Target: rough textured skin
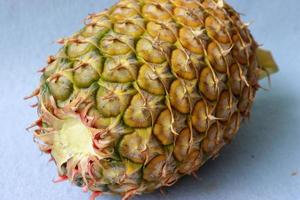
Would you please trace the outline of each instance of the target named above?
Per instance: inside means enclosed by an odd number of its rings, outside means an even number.
[[[134,195],[152,191],[160,187],[173,185],[183,175],[190,174],[201,167],[210,157],[215,156],[226,143],[230,142],[238,130],[242,120],[248,117],[257,87],[256,71],[258,67],[256,55],[257,46],[246,25],[241,22],[239,14],[223,1],[205,0],[123,0],[102,13],[90,15],[87,19],[85,28],[70,37],[60,40],[63,46],[57,55],[49,57],[47,67],[43,69],[40,86],[33,95],[39,97],[38,109],[40,118],[34,125],[38,126],[35,135],[42,150],[51,154],[58,167],[58,171],[61,179],[67,179],[81,187],[87,188],[94,192],[93,196],[103,193],[118,193],[126,199]]]

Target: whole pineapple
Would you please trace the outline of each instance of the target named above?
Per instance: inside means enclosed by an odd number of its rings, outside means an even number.
[[[103,193],[121,194],[124,200],[138,194],[152,191],[160,187],[173,185],[183,175],[190,174],[198,169],[210,158],[216,155],[223,146],[232,140],[239,128],[242,120],[248,117],[258,87],[258,76],[262,74],[262,63],[271,58],[266,52],[259,50],[246,25],[240,21],[239,14],[223,1],[209,0],[122,0],[111,8],[101,13],[91,15],[87,18],[85,27],[73,36],[60,40],[63,46],[57,55],[49,57],[47,67],[41,70],[43,74],[41,78],[40,86],[32,96],[38,96],[38,105],[39,120],[33,124],[39,127],[35,130],[35,137],[42,151],[49,153],[56,163],[61,181],[67,179],[77,185],[93,192],[93,198]]]

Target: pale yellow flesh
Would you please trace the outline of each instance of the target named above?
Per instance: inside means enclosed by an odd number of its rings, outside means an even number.
[[[93,145],[92,134],[90,130],[78,119],[69,119],[64,122],[62,129],[54,136],[54,141],[52,151],[52,155],[59,167],[60,166],[72,158],[88,157],[90,155],[95,155]]]

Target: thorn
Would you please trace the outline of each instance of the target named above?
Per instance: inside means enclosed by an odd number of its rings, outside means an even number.
[[[65,44],[65,39],[63,38],[61,39],[59,39],[56,41],[57,43],[62,45]]]
[[[246,85],[248,88],[250,86],[245,76],[243,75],[242,74],[241,79]]]
[[[52,149],[48,146],[47,145],[43,145],[36,142],[38,146],[41,151],[41,156],[43,153],[50,154],[51,154]]]
[[[25,129],[28,131],[32,128],[36,126],[41,126],[42,120],[41,116],[38,120],[33,123],[28,127]]]
[[[84,68],[90,65],[87,63],[81,63],[81,64],[71,69],[68,69],[72,72],[73,72],[77,70],[77,69]]]
[[[238,12],[238,14],[242,16],[246,16],[246,14],[241,12]]]
[[[54,159],[52,156],[48,161],[49,164],[51,162],[55,160]]]
[[[57,179],[53,180],[53,183],[58,183],[68,180],[68,177],[66,176],[59,176]]]
[[[160,191],[161,194],[164,198],[166,195],[166,194],[162,187],[161,186]]]
[[[67,42],[75,43],[76,44],[80,44],[85,43],[85,42],[77,38],[72,38],[67,40],[69,41]]]
[[[263,47],[265,45],[261,44],[257,44],[258,47]]]
[[[35,108],[38,106],[38,103],[30,105],[30,107]]]
[[[196,180],[200,180],[199,176],[195,173],[197,172],[192,172],[191,174]]]
[[[243,29],[243,28],[247,28],[253,24],[254,22],[255,21],[251,21],[247,23],[242,23],[244,24],[240,27]]]
[[[123,197],[122,196],[122,200],[128,200],[134,196],[137,190],[138,189],[133,189],[128,191],[127,191]]]
[[[54,82],[58,81],[58,80],[62,75],[58,73],[54,74],[48,78],[50,81],[54,81]]]
[[[96,16],[98,15],[95,13],[89,13],[87,17],[85,18],[90,19],[91,19]]]
[[[270,85],[269,88],[265,88],[260,85],[261,84],[257,84],[255,86],[257,89],[261,89],[267,92],[271,91],[270,90]]]
[[[49,64],[53,63],[56,59],[54,56],[49,56],[47,59],[47,63]]]
[[[212,158],[212,160],[216,160],[219,156],[218,152],[217,154],[215,154]]]
[[[88,192],[88,186],[86,185],[82,187],[82,191],[85,193]]]
[[[97,197],[102,195],[102,192],[96,191],[92,192],[92,195],[90,196],[90,200],[95,200]]]
[[[50,149],[49,149],[44,152],[47,154],[51,154],[52,150]]]
[[[298,174],[298,172],[296,171],[292,173],[291,172],[291,176],[297,176]]]
[[[221,49],[223,50],[221,52],[222,56],[227,56],[231,51],[234,47],[234,45],[231,46],[231,47],[225,50]]]
[[[87,25],[89,24],[91,20],[96,14],[92,13],[89,13],[91,14],[87,14],[89,15],[83,19],[83,22],[86,26]]]
[[[46,67],[44,67],[40,69],[36,72],[39,73],[44,73],[46,69]]]
[[[40,91],[39,87],[38,89],[34,90],[32,94],[28,96],[24,97],[24,100],[27,100],[34,97],[34,96],[38,96],[40,92]]]
[[[222,120],[222,118],[218,118],[210,114],[207,116],[208,119],[212,121],[213,120]]]

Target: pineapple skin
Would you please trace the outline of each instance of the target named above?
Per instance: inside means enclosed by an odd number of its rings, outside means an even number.
[[[50,154],[57,165],[60,180],[67,180],[93,192],[93,197],[103,193],[118,194],[125,199],[163,187],[173,185],[180,177],[195,172],[210,158],[217,155],[222,147],[233,139],[239,128],[241,122],[249,116],[258,86],[256,72],[259,68],[256,55],[257,45],[245,24],[241,22],[239,14],[227,4],[222,1],[206,0],[122,0],[104,12],[88,15],[84,28],[70,37],[59,40],[63,46],[57,54],[48,58],[48,66],[41,70],[42,74],[39,88],[32,94],[38,98],[38,109],[39,119],[32,125],[37,127],[34,134],[37,143],[42,151]]]

